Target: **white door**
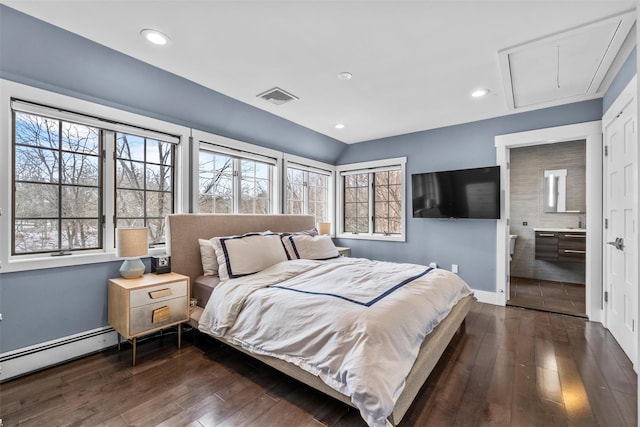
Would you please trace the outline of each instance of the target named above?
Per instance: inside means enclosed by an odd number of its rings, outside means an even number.
[[[606,325],[631,360],[635,363],[636,359],[637,343],[635,330],[637,321],[636,316],[638,267],[637,262],[637,239],[635,222],[638,198],[636,153],[637,147],[637,131],[636,104],[635,99],[625,105],[617,117],[607,124],[604,131],[605,143],[605,151],[603,175],[605,228],[604,235],[606,244],[605,251],[604,275],[606,282],[604,287],[605,293],[605,305]]]

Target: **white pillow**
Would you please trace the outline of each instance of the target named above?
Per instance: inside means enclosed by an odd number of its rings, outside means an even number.
[[[330,237],[326,235],[311,236],[307,235],[290,235],[282,238],[284,244],[290,259],[304,259],[325,260],[339,257],[339,253]]]
[[[218,276],[219,265],[215,251],[213,245],[213,241],[216,237],[209,239],[198,239],[200,247],[201,259],[202,264],[203,268],[203,276]],[[253,232],[245,234],[274,234],[270,231],[265,231],[259,233]]]
[[[216,254],[214,250],[212,241],[207,239],[198,239],[200,247],[201,259],[203,270],[205,276],[217,276],[219,267]]]
[[[212,243],[217,257],[217,261],[219,265],[218,273],[221,280],[225,280],[229,278],[235,278],[259,272],[279,262],[287,260],[287,256],[279,234],[275,233],[270,234],[252,233],[248,233],[241,236],[232,236],[213,238]]]

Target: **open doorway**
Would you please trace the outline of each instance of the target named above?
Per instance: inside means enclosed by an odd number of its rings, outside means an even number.
[[[511,201],[509,196],[511,184],[509,174],[511,150],[517,148],[538,146],[548,144],[558,144],[574,141],[585,141],[585,184],[586,188],[585,203],[587,215],[584,219],[584,225],[580,224],[585,231],[586,236],[585,241],[585,314],[591,320],[602,321],[602,234],[601,228],[602,220],[602,129],[600,121],[591,122],[497,136],[496,141],[497,162],[501,167],[501,188],[503,196],[503,218],[497,221],[497,244],[496,265],[498,297],[502,299],[502,304],[506,304],[510,296],[511,281],[509,252],[510,220],[509,216]]]
[[[509,203],[510,294],[506,305],[515,306],[577,316],[586,317],[585,269],[586,239],[586,219],[588,215],[586,207],[586,140],[510,148],[509,178],[510,182]]]

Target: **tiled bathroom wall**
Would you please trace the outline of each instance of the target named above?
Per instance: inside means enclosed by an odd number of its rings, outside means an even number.
[[[510,234],[518,235],[515,250],[511,263],[511,276],[585,284],[585,265],[581,263],[564,263],[535,260],[535,237],[534,228],[584,228],[586,219],[586,146],[584,140],[510,149]],[[543,212],[544,188],[544,170],[567,169],[566,210],[578,210],[582,213],[547,213]]]

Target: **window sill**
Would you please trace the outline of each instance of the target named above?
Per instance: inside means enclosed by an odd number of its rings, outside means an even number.
[[[401,235],[389,235],[387,236],[383,235],[361,234],[342,233],[336,235],[336,239],[343,239],[366,240],[386,241],[397,242],[406,242],[405,236]]]
[[[71,255],[57,256],[42,255],[38,256],[15,256],[9,259],[7,263],[3,262],[0,273],[4,273],[24,271],[54,268],[120,261],[124,259],[115,256],[115,251],[101,252],[81,253],[72,253]],[[154,255],[160,255],[165,253],[165,247],[158,247],[156,248],[150,248],[147,256],[142,257],[143,259]]]

